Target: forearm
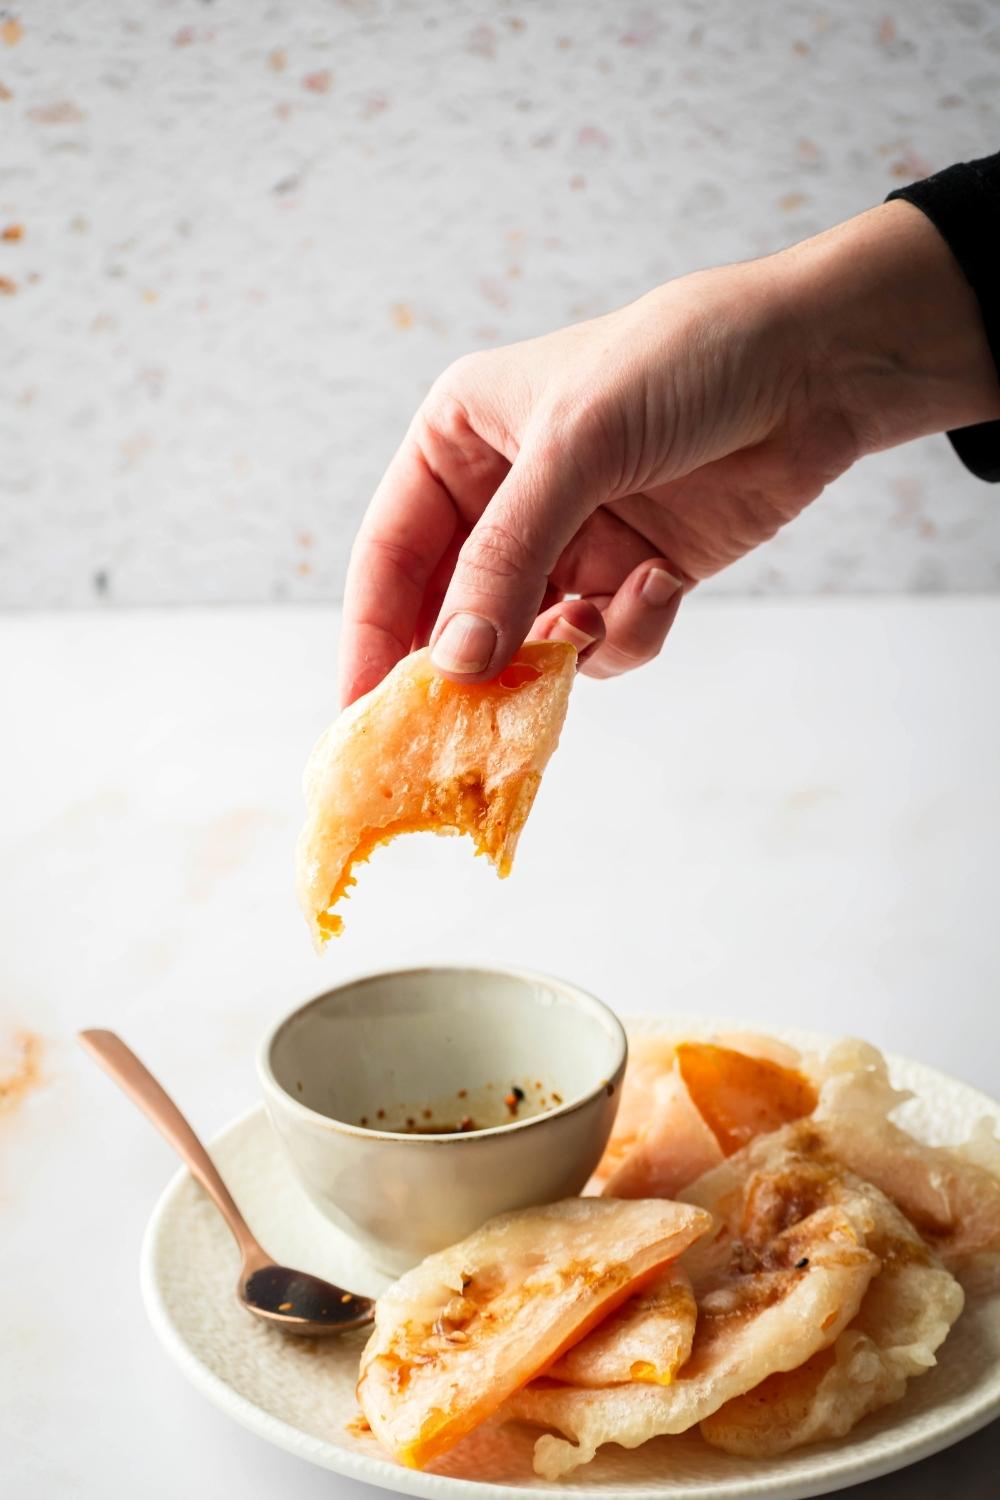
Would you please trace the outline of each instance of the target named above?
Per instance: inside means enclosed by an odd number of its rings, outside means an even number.
[[[1000,384],[975,295],[942,236],[921,211],[907,202],[889,202],[774,257],[772,264],[784,283],[804,345],[810,379],[829,382],[856,437],[860,454],[888,448],[924,434],[1000,419]]]

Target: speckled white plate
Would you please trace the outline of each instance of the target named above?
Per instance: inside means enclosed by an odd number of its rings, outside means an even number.
[[[407,1470],[387,1459],[371,1437],[350,1432],[357,1411],[353,1391],[363,1334],[325,1341],[291,1340],[259,1324],[237,1306],[233,1292],[238,1266],[235,1247],[218,1213],[184,1169],[167,1187],[150,1221],[141,1257],[144,1301],[155,1330],[184,1373],[217,1406],[258,1435],[318,1465],[387,1489],[434,1498],[492,1496],[513,1490],[523,1497],[551,1497],[553,1490],[604,1500],[660,1500],[666,1494],[710,1500],[740,1500],[757,1495],[790,1500],[827,1493],[915,1462],[971,1433],[1000,1413],[1000,1297],[971,1302],[942,1350],[937,1369],[912,1382],[904,1400],[864,1421],[846,1440],[803,1449],[765,1463],[732,1457],[703,1443],[697,1434],[657,1439],[634,1451],[611,1447],[560,1485],[538,1480],[530,1467],[534,1433],[516,1426],[480,1431],[429,1472]],[[233,1122],[213,1143],[213,1154],[256,1234],[278,1259],[365,1293],[379,1293],[385,1281],[310,1204],[285,1169],[261,1107]],[[914,1062],[893,1058],[893,1081],[920,1094],[901,1117],[919,1134],[934,1141],[958,1141],[984,1113],[1000,1119],[1000,1106],[958,1081]],[[630,1032],[691,1035],[747,1028],[746,1023],[660,1016],[629,1022]],[[832,1039],[809,1033],[776,1033],[799,1046],[824,1048]]]

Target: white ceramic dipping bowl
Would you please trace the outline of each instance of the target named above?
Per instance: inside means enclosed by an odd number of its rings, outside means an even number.
[[[628,1047],[622,1025],[605,1005],[568,982],[516,970],[445,966],[374,973],[342,984],[291,1013],[262,1042],[257,1062],[269,1115],[296,1175],[321,1212],[362,1244],[380,1270],[396,1275],[430,1253],[465,1237],[494,1214],[578,1194],[600,1159],[616,1114]]]

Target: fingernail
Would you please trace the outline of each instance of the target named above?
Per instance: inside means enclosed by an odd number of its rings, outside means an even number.
[[[549,638],[571,644],[579,654],[593,644],[596,638],[573,625],[563,617],[559,617],[552,628]]]
[[[473,674],[483,671],[489,664],[497,645],[497,632],[488,620],[471,613],[458,612],[449,619],[432,648],[431,655],[435,665],[445,671],[461,674]]]
[[[666,570],[659,568],[651,568],[644,578],[641,589],[642,596],[647,603],[654,608],[665,608],[683,587],[681,581],[669,574]]]

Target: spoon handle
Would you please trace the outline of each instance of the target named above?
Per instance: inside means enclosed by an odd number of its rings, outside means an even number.
[[[206,1150],[176,1105],[140,1060],[114,1032],[103,1029],[88,1029],[78,1033],[78,1040],[154,1125],[177,1152],[222,1213],[240,1248],[245,1261],[265,1263],[270,1259],[256,1241]]]

